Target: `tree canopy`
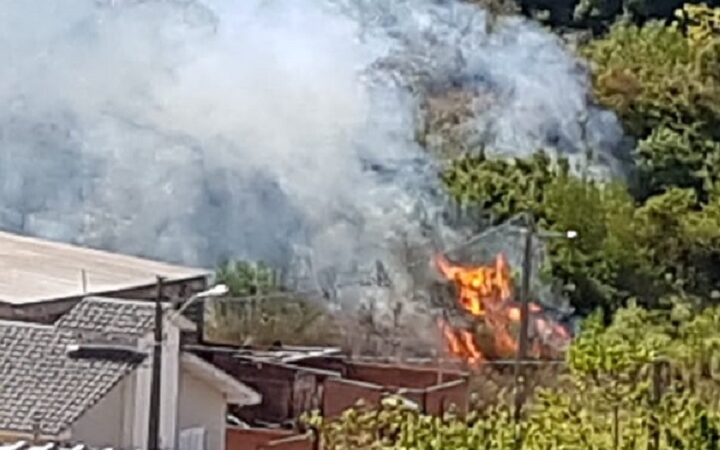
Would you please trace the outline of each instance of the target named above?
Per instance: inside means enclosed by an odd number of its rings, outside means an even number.
[[[561,231],[571,229],[578,231],[580,237],[574,241],[554,240],[549,242],[550,256],[546,272],[562,282],[574,306],[587,313],[598,307],[610,313],[632,298],[644,306],[663,306],[676,296],[692,298],[700,305],[713,303],[718,299],[720,286],[720,99],[720,8],[690,5],[678,11],[673,23],[649,22],[643,25],[619,22],[604,36],[590,42],[580,52],[591,64],[595,96],[602,105],[615,111],[623,121],[625,128],[637,141],[633,154],[637,177],[626,185],[616,181],[601,183],[573,175],[566,161],[553,161],[542,152],[524,160],[495,160],[484,155],[460,157],[450,164],[441,176],[452,195],[462,203],[475,205],[490,212],[497,223],[520,212],[531,211],[545,228]]]

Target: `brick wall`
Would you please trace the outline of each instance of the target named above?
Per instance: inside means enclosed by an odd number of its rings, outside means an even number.
[[[434,369],[418,368],[394,365],[363,363],[347,363],[347,377],[353,379],[389,387],[419,389],[423,389],[437,384],[439,380],[439,375],[438,370]],[[444,372],[442,375],[443,380],[447,381],[460,379],[460,376],[452,372]]]
[[[356,381],[337,378],[330,378],[324,381],[322,410],[324,417],[336,417],[346,410],[354,406],[359,399],[363,399],[368,405],[379,405],[382,398],[383,392],[382,387]]]
[[[424,405],[424,413],[432,415],[441,415],[453,406],[459,414],[467,414],[470,389],[468,380],[460,379],[429,388],[425,390]]]
[[[369,405],[377,405],[385,394],[396,393],[417,404],[424,413],[436,415],[441,415],[453,405],[459,413],[465,413],[468,407],[469,387],[468,375],[458,371],[444,371],[440,373],[436,369],[387,364],[351,362],[336,358],[318,358],[301,363],[319,369],[336,371],[342,374],[342,378],[329,378],[324,382],[323,403],[323,414],[329,417],[337,416],[343,411],[355,405],[358,399],[363,398]]]
[[[245,429],[233,427],[228,427],[226,434],[226,450],[313,450],[314,446],[314,441],[310,435],[299,435],[291,431],[281,430],[253,429]]]
[[[318,369],[338,372],[345,378],[389,387],[419,389],[426,388],[437,384],[440,377],[445,382],[462,379],[466,376],[463,372],[455,370],[443,370],[441,376],[436,368],[421,367],[398,364],[348,361],[341,358],[330,357],[332,358],[313,358],[300,361],[299,365]]]

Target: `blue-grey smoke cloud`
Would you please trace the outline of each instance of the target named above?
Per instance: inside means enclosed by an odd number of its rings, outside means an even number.
[[[420,217],[438,207],[436,163],[415,140],[425,93],[440,86],[458,86],[479,92],[484,101],[474,99],[473,116],[463,124],[473,139],[501,154],[523,155],[543,148],[581,160],[588,142],[600,156],[592,169],[605,175],[621,171],[616,155],[622,135],[615,117],[592,106],[588,97],[588,75],[555,36],[520,18],[503,19],[487,34],[485,11],[458,1],[408,0],[154,0],[138,1],[90,0],[10,0],[0,3],[0,104],[0,227],[14,231],[167,260],[209,266],[226,257],[249,258],[283,266],[305,251],[312,254],[314,271],[329,268],[352,270],[360,263],[390,258],[396,237],[424,240]]]

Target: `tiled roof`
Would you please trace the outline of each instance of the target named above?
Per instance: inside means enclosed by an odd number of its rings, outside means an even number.
[[[134,337],[150,330],[152,325],[153,303],[128,302],[91,298],[81,302],[54,326],[0,321],[0,430],[25,432],[38,431],[44,435],[55,435],[63,431],[101,399],[124,377],[136,367],[137,362],[120,360],[90,359],[73,358],[67,355],[67,345],[78,343],[79,332],[89,331]]]
[[[76,444],[74,445],[50,442],[51,443],[35,444],[25,441],[19,441],[0,444],[0,450],[92,450],[94,449],[83,444]],[[105,450],[111,450],[113,449],[106,448]]]
[[[71,329],[81,333],[102,333],[106,335],[124,335],[139,337],[145,334],[152,328],[154,321],[154,303],[146,301],[138,301],[93,297],[87,297],[54,323],[57,328]]]

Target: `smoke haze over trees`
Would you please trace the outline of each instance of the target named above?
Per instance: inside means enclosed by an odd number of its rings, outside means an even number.
[[[523,422],[516,424],[502,406],[470,419],[429,419],[407,411],[352,416],[319,431],[339,449],[383,446],[454,449],[482,443],[489,448],[715,449],[720,439],[717,381],[720,284],[720,8],[676,1],[597,0],[445,1],[423,0],[223,0],[71,1],[26,0],[0,2],[0,102],[0,227],[17,232],[207,267],[229,260],[216,274],[239,296],[282,291],[270,267],[314,280],[329,298],[340,297],[355,308],[365,297],[385,315],[411,312],[404,329],[423,334],[437,326],[431,314],[413,316],[408,304],[428,304],[415,280],[431,278],[430,257],[460,240],[467,231],[445,213],[449,203],[477,214],[495,233],[485,251],[507,250],[512,267],[522,254],[510,243],[508,219],[531,211],[544,231],[577,231],[577,239],[539,241],[535,253],[547,252],[541,276],[583,316],[592,314],[567,354],[569,391],[544,390]],[[664,394],[651,392],[653,370],[661,359],[675,370]],[[315,303],[282,312],[296,325],[314,322],[319,315]],[[263,329],[275,337],[280,327],[292,336],[297,331],[270,318]],[[591,31],[571,47],[564,38],[577,29]],[[347,293],[337,294],[344,273],[353,278]],[[401,329],[391,318],[378,326],[380,331]],[[227,327],[237,332],[238,323],[230,313]],[[247,335],[228,333],[228,340],[243,341]],[[370,282],[364,278],[367,265],[374,269]],[[664,439],[653,448],[651,435]],[[351,334],[342,322],[339,335]]]
[[[708,297],[717,287],[715,218],[718,148],[717,20],[711,12],[688,9],[679,24],[618,25],[573,54],[559,37],[530,20],[501,14],[489,24],[487,10],[467,2],[353,0],[248,2],[218,0],[122,2],[80,0],[69,5],[31,1],[0,4],[0,53],[10,68],[0,74],[0,97],[6,106],[0,114],[0,224],[4,229],[191,264],[212,266],[227,258],[257,260],[285,269],[306,263],[314,276],[329,271],[359,274],[363,265],[383,261],[398,284],[407,283],[407,269],[396,255],[402,242],[426,249],[427,257],[455,232],[441,218],[447,192],[466,205],[499,212],[498,219],[531,208],[551,228],[577,227],[582,238],[575,244],[552,243],[548,272],[561,281],[575,305],[586,311],[600,304],[609,310],[638,295],[644,304],[656,304],[668,292]],[[490,2],[490,11],[501,13],[514,10],[508,2]],[[510,162],[530,158],[529,165],[498,162],[498,157]],[[567,160],[566,169],[558,170],[555,162]],[[538,149],[549,157],[537,162]]]
[[[9,66],[0,76],[0,98],[6,106],[0,114],[0,224],[4,229],[173,261],[210,266],[229,257],[264,261],[280,267],[302,254],[311,255],[315,272],[328,268],[354,272],[359,265],[381,258],[393,267],[392,247],[399,236],[428,247],[427,229],[440,227],[433,217],[443,204],[437,177],[438,161],[419,145],[415,137],[425,126],[426,101],[458,88],[469,95],[469,116],[457,124],[475,149],[482,144],[502,155],[529,155],[542,146],[604,177],[623,172],[622,130],[612,113],[592,105],[588,73],[555,35],[521,18],[506,17],[488,34],[484,9],[462,2],[352,0],[249,2],[223,0],[119,2],[82,0],[65,4],[32,1],[0,4],[0,54]],[[597,148],[592,161],[586,161],[586,144]]]

